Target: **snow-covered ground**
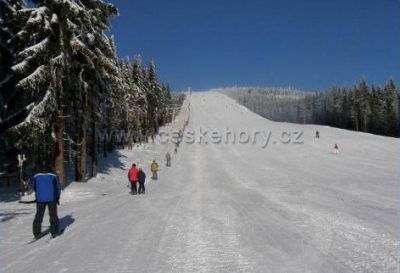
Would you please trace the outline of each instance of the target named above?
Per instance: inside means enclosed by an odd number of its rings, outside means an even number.
[[[182,144],[177,155],[173,154],[172,167],[167,168],[162,164],[158,181],[148,181],[145,195],[128,195],[126,171],[134,160],[144,167],[148,177],[151,160],[156,157],[162,163],[166,150],[171,150],[171,145],[153,144],[117,151],[102,166],[103,173],[84,184],[74,183],[63,192],[59,214],[64,234],[51,241],[46,237],[32,244],[27,243],[32,239],[31,226],[34,214],[34,205],[21,204],[14,201],[1,203],[1,221],[0,272],[20,273],[35,272],[47,273],[68,272],[314,272],[399,272],[399,223],[400,177],[398,169],[400,140],[320,126],[277,123],[263,119],[225,96],[217,93],[193,93],[191,100],[190,127],[224,131],[227,127],[236,132],[270,131],[271,141],[264,150],[259,143]],[[294,132],[304,132],[300,139],[304,144],[295,144]],[[334,143],[338,143],[341,154],[333,155],[332,149]],[[291,131],[292,143],[286,143],[289,135],[280,136],[285,131]],[[322,138],[314,139],[316,129]],[[43,226],[49,226],[46,217]]]

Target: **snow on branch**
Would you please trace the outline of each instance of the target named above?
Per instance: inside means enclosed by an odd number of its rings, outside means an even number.
[[[114,63],[112,59],[106,57],[99,48],[96,48],[95,51],[98,56],[98,58],[103,67],[107,70],[108,73],[116,74],[118,73],[117,68],[115,62]]]
[[[13,127],[11,129],[18,130],[33,123],[37,125],[41,128],[45,127],[44,126],[43,122],[40,121],[40,117],[42,116],[45,111],[47,106],[50,104],[52,104],[52,100],[54,100],[51,90],[47,90],[42,100],[41,99],[39,103],[32,103],[25,108],[29,111],[29,113],[27,117],[26,117],[24,121]]]
[[[31,13],[31,15],[28,21],[27,20],[27,25],[36,25],[40,23],[45,19],[46,15],[47,11],[48,13],[48,8],[46,7],[38,7],[40,8],[35,8]]]
[[[90,44],[93,44],[95,42],[95,38],[93,34],[91,33],[87,33],[86,36],[87,37]]]
[[[78,52],[82,53],[82,55],[84,55],[88,61],[90,66],[93,67],[94,67],[92,60],[93,59],[96,57],[94,53],[81,41],[76,37],[74,37],[70,42],[71,47],[72,49],[75,53]]]
[[[57,65],[60,66],[63,64],[64,53],[62,53],[56,57],[51,59],[50,62],[51,65],[54,66],[56,65],[57,67]]]
[[[19,9],[18,12],[21,13],[30,13],[36,10],[38,8],[21,8],[23,9]]]
[[[78,26],[70,20],[68,18],[67,20],[67,25],[68,29],[73,30],[78,30]]]
[[[93,59],[96,58],[96,55],[81,41],[76,37],[74,37],[70,42],[71,47],[74,53],[75,54],[80,53],[85,60],[87,65],[91,68],[93,69],[95,66],[93,62]]]
[[[106,47],[108,51],[112,50],[109,48],[111,48],[109,40],[107,36],[103,33],[95,32],[94,35],[95,35],[96,43],[97,45],[101,45],[102,47]]]
[[[45,38],[40,42],[23,50],[18,54],[21,56],[27,57],[32,55],[36,55],[44,50],[48,46],[49,42],[49,38]]]
[[[51,21],[52,24],[57,24],[59,22],[57,14],[53,13],[55,14],[52,14]]]
[[[21,80],[17,85],[18,87],[35,89],[36,90],[38,89],[40,85],[48,79],[49,71],[48,67],[44,65],[41,65],[31,74],[27,77]]]
[[[28,33],[26,30],[23,30],[19,31],[16,35],[16,37],[21,39],[21,38],[25,37]],[[10,43],[11,40],[6,41],[9,43]]]
[[[85,13],[85,11],[84,7],[78,4],[77,1],[65,0],[62,2],[68,6],[68,10],[72,11],[73,15],[77,16],[81,13]]]
[[[11,69],[15,72],[22,74],[23,73],[28,69],[29,69],[29,63],[28,65],[30,58],[28,58],[23,61],[11,67]]]

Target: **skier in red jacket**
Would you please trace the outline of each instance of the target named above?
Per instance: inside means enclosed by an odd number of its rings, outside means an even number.
[[[131,184],[131,194],[135,195],[137,194],[137,190],[138,172],[138,168],[137,168],[135,163],[133,163],[131,168],[129,169],[128,174],[128,178]]]

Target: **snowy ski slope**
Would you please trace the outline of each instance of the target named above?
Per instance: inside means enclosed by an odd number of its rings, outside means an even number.
[[[384,137],[321,126],[288,124],[268,121],[255,114],[223,95],[213,92],[193,93],[191,100],[190,128],[222,131],[228,128],[236,132],[267,131],[271,139],[267,148],[262,148],[260,143],[219,143],[182,143],[177,155],[173,154],[172,167],[167,169],[162,163],[158,182],[147,181],[146,195],[134,196],[128,195],[126,172],[133,160],[145,167],[148,178],[151,159],[157,158],[162,162],[166,151],[172,151],[172,144],[149,144],[130,151],[118,150],[102,167],[103,173],[85,184],[74,183],[63,192],[59,214],[62,226],[66,228],[63,235],[51,241],[46,237],[30,245],[34,205],[22,205],[15,202],[1,203],[1,220],[0,273],[114,272],[399,272],[399,218],[400,180],[398,168],[399,162],[399,139]],[[288,135],[281,139],[281,133],[304,132],[299,139],[304,144],[287,143]],[[334,142],[340,146],[340,154],[334,156],[332,149]],[[322,138],[314,139],[316,129]],[[48,217],[42,225],[48,226]]]

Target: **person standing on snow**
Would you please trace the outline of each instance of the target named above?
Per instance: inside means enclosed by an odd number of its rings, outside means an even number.
[[[339,154],[339,148],[337,144],[334,144],[334,152],[333,150],[334,154]]]
[[[139,187],[138,192],[140,194],[145,194],[145,188],[144,184],[145,184],[146,175],[142,169],[142,168],[139,167],[138,176]]]
[[[318,138],[320,137],[319,131],[316,131],[316,133],[315,137]]]
[[[59,234],[59,219],[57,213],[57,206],[59,203],[61,192],[61,187],[58,176],[55,174],[50,172],[46,173],[44,172],[40,172],[33,176],[31,183],[31,189],[35,191],[36,201],[36,213],[33,224],[33,232],[35,239],[39,239],[42,236],[41,231],[41,226],[43,219],[46,207],[48,207],[50,222],[50,231],[53,238]]]
[[[135,163],[133,163],[131,168],[129,169],[128,174],[128,178],[131,184],[131,193],[132,195],[136,195],[137,194],[137,190],[138,172],[138,168],[137,168]]]
[[[158,175],[157,174],[159,166],[155,159],[154,159],[150,167],[152,174],[152,178],[153,180],[157,180],[158,179]]]
[[[171,156],[169,152],[167,152],[166,157],[166,166],[169,167],[171,166]]]

